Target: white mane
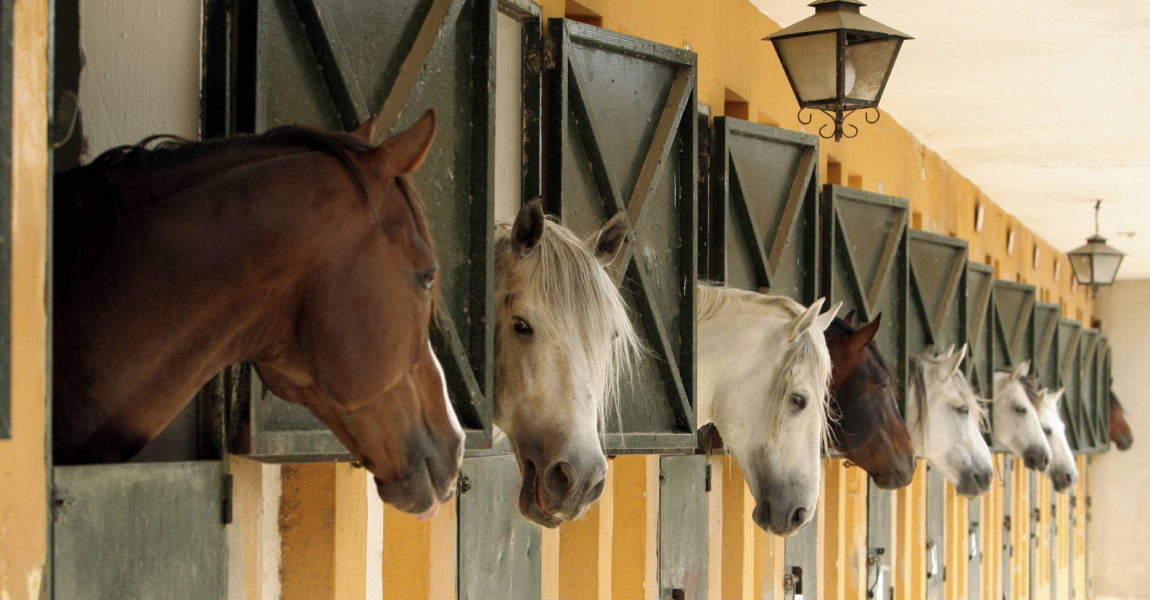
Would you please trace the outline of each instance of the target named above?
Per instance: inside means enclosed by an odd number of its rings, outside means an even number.
[[[517,289],[526,296],[541,298],[550,310],[536,317],[540,326],[559,333],[554,339],[572,346],[571,350],[586,353],[592,379],[591,388],[595,392],[601,427],[608,412],[617,412],[620,384],[623,376],[630,373],[642,351],[642,345],[633,327],[622,297],[608,274],[575,234],[548,217],[544,222],[545,230],[535,251],[520,258],[512,276],[518,284]],[[503,250],[498,256],[510,251],[511,223],[500,223],[495,230],[496,247]]]

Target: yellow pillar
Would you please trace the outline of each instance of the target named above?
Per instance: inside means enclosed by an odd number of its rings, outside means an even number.
[[[621,455],[611,461],[614,483],[614,530],[611,539],[612,548],[611,583],[614,598],[625,598],[639,600],[656,600],[658,593],[657,569],[659,486],[659,457],[655,455]]]
[[[1030,551],[1029,536],[1030,508],[1029,503],[1030,491],[1028,469],[1023,468],[1022,464],[1017,464],[1014,473],[1014,489],[1013,493],[1011,534],[1013,549],[1013,554],[1011,563],[1012,573],[1012,598],[1029,598],[1029,569]]]
[[[46,420],[47,309],[46,297],[47,237],[48,120],[47,97],[50,16],[48,0],[24,0],[13,3],[12,129],[4,133],[12,136],[11,191],[12,228],[11,235],[11,323],[10,438],[0,442],[0,531],[0,597],[13,600],[38,600],[44,588],[48,522]]]
[[[732,456],[726,456],[721,459],[722,468],[712,474],[712,480],[721,479],[724,492],[722,499],[723,512],[722,527],[723,544],[721,556],[722,568],[722,597],[726,600],[737,600],[753,597],[754,574],[755,532],[757,528],[751,517],[756,504]]]
[[[957,493],[953,485],[948,482],[945,484],[946,496],[946,530],[947,534],[946,563],[946,598],[967,598],[969,562],[968,557],[969,536],[968,500]]]
[[[455,497],[440,507],[436,518],[421,522],[414,516],[397,510],[388,505],[384,505],[383,526],[384,543],[382,565],[369,565],[369,568],[382,568],[384,598],[409,600],[447,600],[456,598],[457,505]]]
[[[333,598],[335,578],[333,556],[335,537],[333,525],[335,506],[334,465],[329,464],[284,465],[282,475],[282,495],[280,511],[282,600],[324,600]]]
[[[559,575],[560,597],[564,600],[610,600],[612,589],[612,529],[614,522],[614,470],[609,468],[602,497],[580,519],[568,522],[561,526],[559,537],[561,568]]]
[[[924,462],[919,460],[911,484],[895,492],[895,510],[893,515],[896,528],[896,539],[892,563],[893,573],[894,596],[896,600],[923,598],[926,592],[926,529],[925,525],[926,505],[926,471]]]

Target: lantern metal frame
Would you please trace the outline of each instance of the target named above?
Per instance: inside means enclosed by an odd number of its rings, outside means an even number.
[[[816,11],[814,15],[764,38],[771,41],[800,107],[796,118],[805,126],[812,122],[813,114],[804,115],[803,110],[820,110],[833,121],[820,127],[818,133],[824,139],[832,138],[836,141],[857,136],[858,126],[844,122],[858,110],[871,110],[874,114],[863,113],[867,124],[876,124],[881,116],[877,108],[904,41],[912,37],[862,15],[858,9],[866,4],[858,0],[817,0],[809,4]],[[780,42],[789,39],[827,33],[836,33],[835,97],[803,100],[794,76],[793,65],[788,65],[780,48]],[[873,100],[863,100],[847,97],[846,82],[847,48],[853,43],[870,42],[883,39],[895,39],[895,48],[882,76],[878,91]],[[833,123],[833,129],[830,133],[826,131]]]

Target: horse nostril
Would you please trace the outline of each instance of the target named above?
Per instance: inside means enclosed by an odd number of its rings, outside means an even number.
[[[574,467],[569,463],[564,461],[560,461],[548,467],[544,476],[544,484],[548,491],[557,497],[565,497],[575,485],[577,480]]]
[[[991,479],[991,475],[988,473],[983,471],[979,471],[974,474],[974,478],[977,485],[980,489],[984,490],[989,488]]]
[[[792,514],[790,520],[790,525],[795,528],[797,528],[805,522],[807,514],[805,507],[798,507]]]

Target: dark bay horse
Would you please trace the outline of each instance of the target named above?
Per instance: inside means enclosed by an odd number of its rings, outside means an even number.
[[[1131,447],[1133,440],[1132,431],[1125,417],[1125,412],[1116,395],[1111,390],[1109,393],[1109,416],[1108,431],[1110,441],[1114,442],[1119,450],[1123,451],[1127,450]]]
[[[896,407],[897,387],[892,373],[872,341],[881,324],[881,315],[856,329],[842,319],[836,318],[824,332],[832,360],[831,407],[840,418],[831,421],[832,443],[847,459],[865,469],[878,487],[884,489],[902,488],[911,482],[915,468],[915,452],[906,426]]]
[[[275,394],[309,408],[374,476],[381,499],[407,512],[427,512],[452,495],[464,437],[448,400],[441,368],[430,347],[428,327],[436,290],[437,257],[422,203],[404,176],[418,167],[430,149],[435,131],[435,116],[430,111],[411,128],[374,147],[359,137],[290,126],[255,135],[208,142],[167,141],[149,149],[151,138],[136,146],[111,149],[87,165],[58,176],[55,185],[54,408],[53,446],[57,464],[121,461],[130,457],[161,432],[212,375],[229,364],[248,360]]]

